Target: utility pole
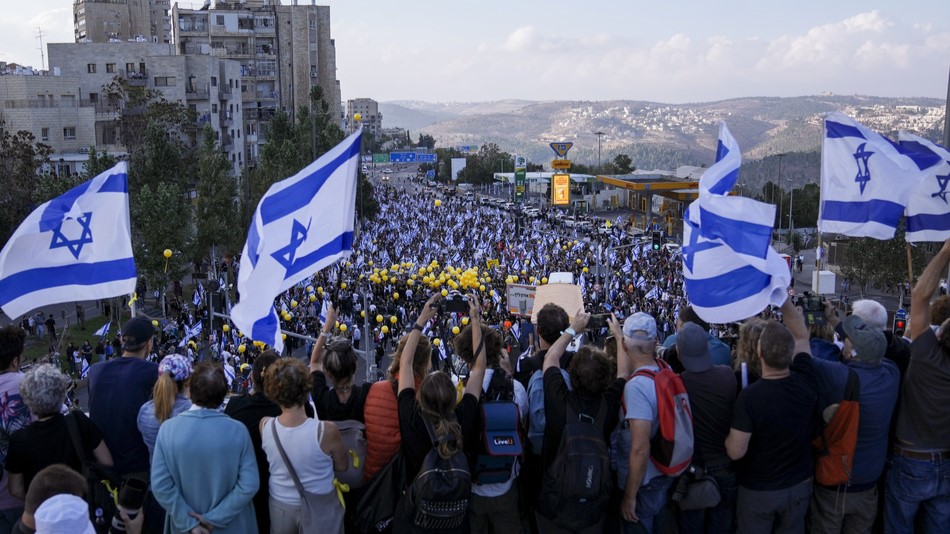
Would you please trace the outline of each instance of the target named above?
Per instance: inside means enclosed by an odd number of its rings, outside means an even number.
[[[601,131],[593,132],[598,138],[598,168],[597,173],[601,172],[601,158],[602,138],[605,134]]]

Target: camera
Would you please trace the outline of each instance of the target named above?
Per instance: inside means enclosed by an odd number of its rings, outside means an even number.
[[[442,307],[443,311],[451,313],[467,313],[469,310],[469,298],[461,294],[457,291],[453,291],[442,301]]]
[[[607,325],[607,321],[610,315],[608,314],[603,313],[599,314],[592,314],[589,319],[587,326],[587,329],[592,330],[598,330],[603,328]]]
[[[125,525],[120,515],[120,509],[124,510],[130,519],[134,519],[143,507],[148,489],[148,484],[146,481],[132,477],[123,482],[117,494],[117,507],[110,526],[109,533],[122,533],[126,532]]]
[[[795,304],[801,307],[803,311],[805,321],[807,326],[821,325],[826,324],[827,320],[825,316],[824,303],[822,297],[818,296],[806,291],[798,299]]]

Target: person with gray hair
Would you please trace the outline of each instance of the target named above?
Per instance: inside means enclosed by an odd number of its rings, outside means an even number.
[[[823,408],[824,423],[828,424],[834,415],[828,409],[844,401],[849,380],[852,376],[857,380],[860,417],[850,481],[837,486],[823,486],[816,481],[811,503],[812,531],[818,533],[871,532],[878,510],[878,482],[883,473],[888,453],[888,435],[900,388],[900,373],[894,362],[884,358],[887,347],[885,334],[880,327],[882,307],[878,309],[874,301],[862,301],[861,311],[867,313],[878,324],[871,324],[855,313],[839,321],[831,304],[825,301],[825,314],[829,324],[834,327],[843,343],[841,362],[835,362],[814,358],[813,363],[818,378],[819,407]],[[886,311],[882,320],[886,324]]]
[[[41,469],[60,462],[81,473],[83,462],[90,459],[104,466],[112,466],[112,457],[97,427],[80,411],[72,411],[64,416],[62,409],[70,379],[52,365],[42,364],[30,370],[20,383],[20,392],[24,402],[33,414],[34,422],[12,434],[5,468],[8,476],[8,484],[11,494],[23,500],[32,480]],[[86,458],[78,458],[69,427],[73,423],[78,432],[79,446]]]
[[[899,369],[901,380],[905,374],[910,360],[910,343],[900,335],[895,334],[888,326],[888,314],[886,308],[878,302],[870,299],[863,299],[855,302],[852,307],[852,314],[860,317],[871,327],[882,330],[886,339],[886,347],[884,358],[893,361]]]

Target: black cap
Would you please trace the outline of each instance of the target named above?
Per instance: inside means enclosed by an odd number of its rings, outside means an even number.
[[[124,347],[139,347],[154,336],[155,329],[151,321],[144,317],[140,316],[133,318],[126,322],[122,330],[123,343]]]

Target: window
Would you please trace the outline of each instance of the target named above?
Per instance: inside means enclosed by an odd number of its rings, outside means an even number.
[[[97,103],[98,101],[98,93],[89,93],[89,102],[92,103]]]
[[[87,64],[87,73],[93,74],[96,73],[96,64],[92,63],[91,64]]]
[[[127,74],[131,74],[135,72],[135,64],[133,63],[126,63],[125,69]]]
[[[176,85],[176,77],[154,77],[154,85],[157,87],[168,87]]]
[[[223,25],[225,24],[224,19],[224,15],[216,15],[216,25]]]
[[[75,127],[64,127],[63,131],[63,135],[65,140],[76,140],[76,132]]]
[[[218,113],[218,104],[214,104],[213,102],[211,112],[214,114]]]
[[[66,107],[71,108],[76,106],[76,102],[75,95],[61,95],[60,102],[61,100],[60,107]]]
[[[213,87],[217,87],[217,77],[212,76],[211,79],[211,86]]]
[[[49,133],[50,129],[48,128],[42,128],[41,131],[41,140],[44,141],[49,141]]]
[[[115,73],[116,71],[115,64],[113,63],[107,63],[106,66],[106,72],[109,73]]]

